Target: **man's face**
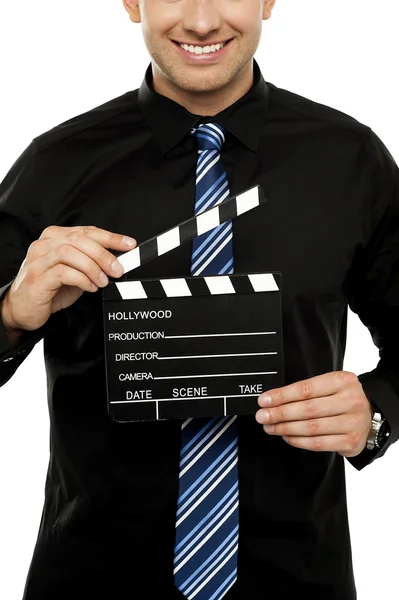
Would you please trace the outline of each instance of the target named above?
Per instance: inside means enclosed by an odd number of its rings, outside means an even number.
[[[262,20],[270,18],[275,0],[123,0],[132,21],[142,23],[143,38],[150,56],[164,76],[178,87],[189,92],[203,92],[217,90],[227,85],[239,75],[251,60],[258,46],[262,30]],[[221,49],[208,46],[222,42],[227,44]],[[181,48],[180,43],[187,44],[190,48]]]

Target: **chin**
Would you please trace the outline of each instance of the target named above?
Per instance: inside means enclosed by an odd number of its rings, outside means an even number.
[[[211,92],[219,89],[223,87],[229,83],[229,80],[221,81],[213,76],[206,76],[200,77],[189,77],[183,78],[171,79],[173,83],[183,90],[190,92]]]
[[[173,84],[181,89],[191,92],[211,92],[222,88],[229,84],[235,77],[235,73],[225,66],[222,68],[218,66],[217,68],[210,66],[202,69],[198,67],[192,68],[180,68],[162,69],[164,73]]]
[[[179,63],[171,53],[167,52],[167,48],[161,48],[152,44],[147,44],[147,49],[158,70],[162,73],[162,77],[175,87],[189,93],[210,93],[226,87],[239,75],[253,55],[252,46],[238,56],[232,57],[227,61],[223,61],[223,64],[206,65],[202,66],[198,65],[186,65]]]

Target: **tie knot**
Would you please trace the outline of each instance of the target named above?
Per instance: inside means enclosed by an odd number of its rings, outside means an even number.
[[[225,140],[224,129],[221,125],[215,122],[209,123],[199,124],[197,128],[193,128],[190,132],[196,138],[198,150],[212,150],[216,149],[220,152],[223,144]]]

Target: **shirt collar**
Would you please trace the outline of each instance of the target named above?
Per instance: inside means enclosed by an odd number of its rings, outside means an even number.
[[[254,68],[254,81],[251,89],[234,103],[214,116],[206,117],[201,117],[190,112],[186,108],[167,97],[156,92],[153,88],[152,82],[153,78],[151,62],[146,70],[144,78],[138,92],[138,104],[152,131],[159,144],[161,150],[163,154],[171,149],[199,122],[205,122],[216,121],[233,134],[243,143],[255,152],[259,149],[260,140],[269,102],[270,92],[269,87],[263,77],[257,62],[253,58]]]

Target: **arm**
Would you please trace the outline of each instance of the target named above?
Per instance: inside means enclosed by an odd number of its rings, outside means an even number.
[[[0,301],[0,315],[5,334],[7,338],[7,341],[11,349],[15,349],[19,342],[20,342],[22,331],[12,327],[10,314],[9,309],[9,304],[7,301],[7,295],[8,294],[4,293]]]
[[[18,333],[9,329],[9,317],[6,304],[6,295],[16,276],[32,241],[40,235],[36,226],[34,201],[39,197],[40,191],[37,184],[37,152],[33,141],[18,158],[0,184],[0,308],[0,386],[4,385],[12,376],[20,365],[30,353],[37,342],[43,338],[51,323],[47,322],[44,326],[34,331],[25,331]]]
[[[34,140],[18,159],[0,185],[0,300],[4,301],[0,315],[0,386],[7,382],[39,340],[68,326],[65,321],[68,317],[64,309],[69,307],[86,292],[94,293],[109,282],[107,276],[122,276],[123,268],[113,253],[105,249],[125,251],[136,245],[136,240],[92,225],[65,227],[54,224],[43,229],[43,224],[52,220],[50,216],[52,196],[49,187],[51,169],[48,156],[38,149]],[[44,200],[47,196],[47,215],[43,209]],[[117,273],[111,269],[115,262],[118,268]],[[105,280],[99,276],[103,270],[105,274]]]
[[[367,154],[365,175],[368,179],[370,192],[369,203],[365,209],[368,216],[367,223],[367,241],[354,258],[353,264],[347,280],[347,293],[349,306],[369,330],[374,343],[378,347],[380,360],[375,368],[358,376],[366,395],[374,407],[379,410],[388,421],[391,433],[383,447],[370,451],[365,448],[358,456],[347,459],[356,469],[360,470],[378,458],[383,456],[390,445],[399,438],[399,168],[386,147],[371,129],[366,145]]]

